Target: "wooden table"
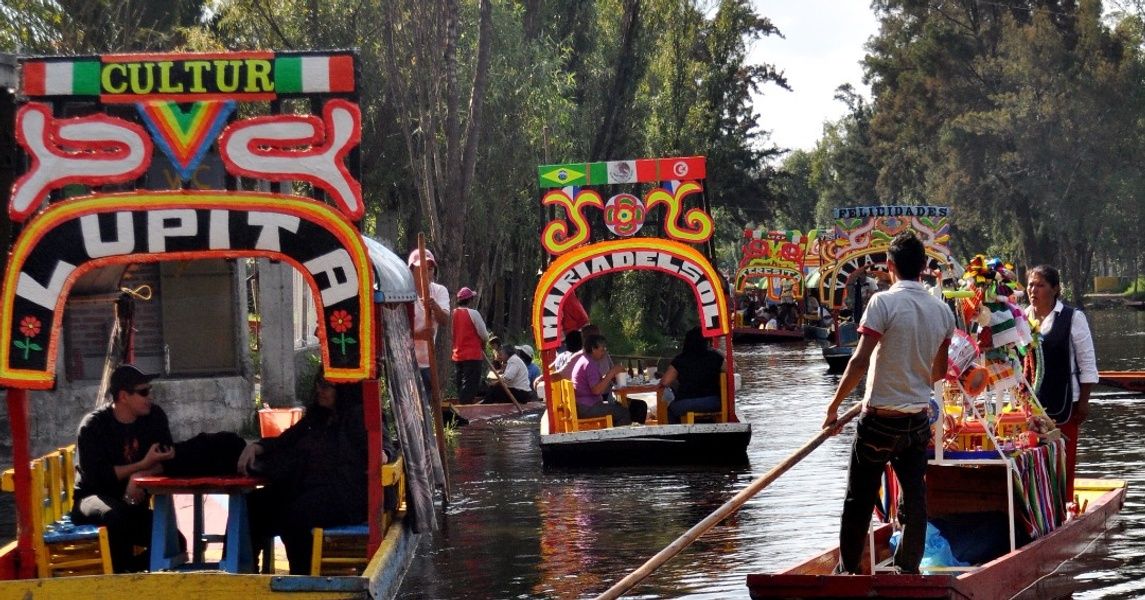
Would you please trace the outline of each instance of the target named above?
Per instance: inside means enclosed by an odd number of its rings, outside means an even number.
[[[160,476],[141,476],[135,478],[136,484],[154,496],[154,506],[151,545],[150,568],[152,572],[171,569],[186,563],[186,556],[180,549],[173,496],[178,493],[194,496],[193,515],[192,559],[190,566],[197,568],[209,568],[204,559],[205,544],[209,540],[203,533],[203,496],[207,494],[223,494],[229,497],[224,556],[217,566],[221,570],[233,573],[250,572],[253,567],[253,555],[250,537],[246,498],[249,492],[266,484],[263,478],[238,476],[185,478]]]
[[[655,406],[654,408],[658,423],[662,424],[666,423],[666,407],[662,412],[660,407],[665,406],[662,400],[662,391],[658,386],[658,381],[634,383],[630,382],[622,387],[614,387],[612,391],[616,398],[623,405],[627,407],[629,396],[635,397],[638,395],[655,394]],[[636,398],[644,400],[647,402],[647,398]],[[660,415],[663,411],[663,417]]]

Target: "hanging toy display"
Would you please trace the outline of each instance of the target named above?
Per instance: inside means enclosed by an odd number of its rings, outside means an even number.
[[[1041,364],[1036,347],[1036,332],[1015,302],[1023,296],[1012,266],[999,259],[977,255],[969,262],[961,281],[961,290],[945,291],[944,295],[952,304],[965,329],[957,329],[948,348],[948,365],[943,396],[943,450],[949,452],[986,452],[988,456],[1034,446],[1058,435],[1055,426],[1037,401],[1035,391],[1040,380]]]

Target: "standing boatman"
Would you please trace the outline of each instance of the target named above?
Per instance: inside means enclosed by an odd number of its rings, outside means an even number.
[[[836,572],[859,574],[860,561],[885,465],[890,462],[899,480],[903,499],[902,512],[903,534],[893,562],[901,573],[917,573],[923,555],[927,519],[925,481],[927,461],[926,451],[930,436],[928,408],[933,383],[943,378],[947,365],[947,351],[955,325],[953,314],[945,303],[931,295],[919,280],[926,261],[925,246],[911,231],[896,235],[888,251],[888,268],[895,283],[886,291],[872,296],[857,332],[862,336],[827,410],[823,427],[838,433],[838,408],[866,373],[863,407],[851,452],[846,493],[840,528],[840,561]]]
[[[420,297],[414,306],[414,316],[413,331],[415,355],[424,386],[427,393],[431,392],[430,369],[430,361],[436,359],[429,354],[429,340],[436,340],[437,327],[447,325],[449,318],[448,310],[450,303],[448,289],[443,285],[436,283],[437,266],[433,255],[428,249],[424,251],[426,264],[422,264],[420,252],[416,249],[410,253],[407,262],[415,281],[419,281],[421,269],[427,269],[428,293],[429,297],[428,302],[432,320],[427,320],[424,305],[424,299]]]

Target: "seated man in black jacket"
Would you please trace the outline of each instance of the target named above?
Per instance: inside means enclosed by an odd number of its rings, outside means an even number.
[[[152,404],[150,383],[157,375],[144,373],[134,365],[126,364],[117,368],[111,376],[108,392],[112,401],[88,414],[78,428],[75,493],[72,521],[78,524],[99,524],[107,527],[113,569],[117,573],[145,570],[148,560],[148,553],[134,554],[134,546],[148,548],[151,538],[152,517],[144,492],[130,480],[135,474],[153,474],[162,472],[164,462],[175,457],[167,416],[159,406]]]

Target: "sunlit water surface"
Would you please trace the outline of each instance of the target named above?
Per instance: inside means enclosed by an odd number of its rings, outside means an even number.
[[[801,343],[736,347],[736,360],[745,385],[737,399],[739,416],[753,425],[748,468],[718,468],[554,470],[541,466],[535,419],[464,427],[450,458],[452,502],[442,520],[443,528],[422,545],[398,596],[405,599],[475,599],[582,598],[595,596],[632,571],[815,435],[838,377],[828,374],[817,345]],[[745,579],[749,573],[779,570],[835,544],[844,487],[845,469],[852,427],[827,442],[725,521],[640,583],[626,598],[747,598]],[[1099,386],[1080,446],[1079,475],[1124,478],[1130,486],[1125,507],[1113,528],[1095,541],[1087,554],[1067,563],[1022,598],[1145,598],[1145,535],[1142,493],[1145,488],[1145,397],[1120,394]],[[1122,310],[1090,312],[1101,369],[1145,369],[1145,313]]]

